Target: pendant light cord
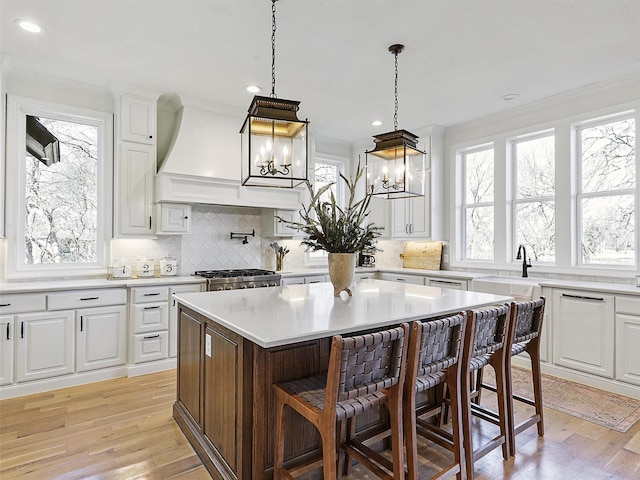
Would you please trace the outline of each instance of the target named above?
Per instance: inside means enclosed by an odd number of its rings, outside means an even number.
[[[272,85],[271,98],[277,98],[275,91],[275,85],[276,81],[275,76],[275,50],[276,28],[276,0],[272,0],[272,33],[271,37],[272,49]]]
[[[394,51],[395,61],[395,90],[394,119],[394,130],[397,131],[398,129],[398,105],[399,107],[398,97],[398,51]]]

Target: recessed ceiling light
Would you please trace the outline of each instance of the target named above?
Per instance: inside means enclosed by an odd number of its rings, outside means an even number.
[[[15,22],[20,28],[28,32],[33,33],[39,34],[45,32],[44,28],[40,25],[34,22],[26,20],[18,19]]]
[[[260,86],[256,85],[248,85],[246,88],[247,91],[251,93],[258,93],[262,90]]]
[[[503,96],[502,95],[502,100],[507,101],[511,101],[516,99],[520,97],[520,94],[514,93],[510,93],[512,94],[507,94]]]
[[[384,123],[383,122],[379,120],[375,120],[371,122],[371,125],[374,126],[380,126]]]

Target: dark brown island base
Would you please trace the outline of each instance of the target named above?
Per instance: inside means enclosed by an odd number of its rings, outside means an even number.
[[[375,280],[361,280],[354,284],[352,297],[345,300],[333,297],[333,288],[330,283],[295,285],[257,289],[183,294],[179,296],[178,385],[177,401],[174,405],[174,418],[214,479],[271,479],[273,470],[275,410],[272,384],[313,375],[327,369],[331,338],[335,334],[349,335],[422,319],[433,318],[464,310],[511,301],[511,297]],[[320,456],[321,443],[315,427],[294,413],[287,411],[286,426],[286,459],[303,461],[310,456]],[[373,428],[385,420],[379,412],[357,418],[357,431]]]

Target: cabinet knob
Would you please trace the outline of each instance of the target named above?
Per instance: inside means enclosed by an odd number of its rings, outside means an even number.
[[[188,216],[184,216],[184,219],[188,219],[189,217]]]
[[[154,137],[151,135],[149,135],[149,139],[152,139]]]

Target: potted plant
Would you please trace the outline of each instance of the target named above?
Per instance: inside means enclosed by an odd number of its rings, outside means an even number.
[[[309,251],[325,250],[328,254],[330,278],[334,286],[334,295],[338,297],[341,291],[346,291],[349,295],[353,294],[349,288],[354,276],[357,253],[364,249],[376,251],[376,240],[380,235],[381,227],[377,227],[372,223],[367,223],[367,218],[370,212],[369,207],[374,188],[366,189],[363,198],[358,198],[356,188],[365,171],[358,165],[355,177],[347,178],[340,173],[340,179],[346,183],[348,198],[346,207],[340,207],[337,203],[331,187],[334,183],[327,184],[316,191],[309,181],[305,181],[311,198],[308,205],[303,204],[300,213],[300,222],[294,222],[279,218],[284,223],[299,230],[308,235],[301,243]]]

